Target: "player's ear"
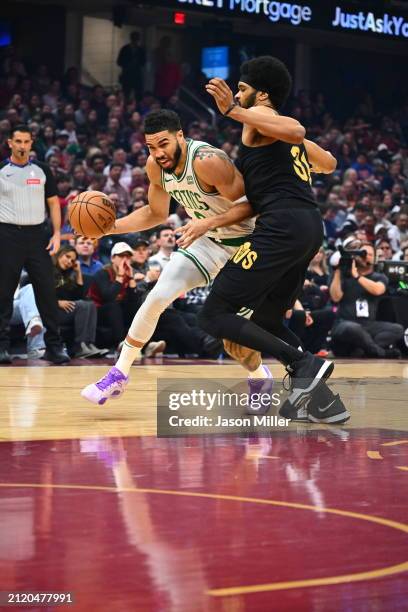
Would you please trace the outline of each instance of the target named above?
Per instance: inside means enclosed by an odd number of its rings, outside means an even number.
[[[179,143],[180,145],[184,139],[184,135],[183,130],[178,130],[176,134],[177,139]]]

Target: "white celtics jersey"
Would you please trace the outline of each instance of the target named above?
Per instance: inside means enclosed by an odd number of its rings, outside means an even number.
[[[168,193],[179,203],[183,206],[190,217],[201,219],[224,213],[230,208],[230,203],[216,191],[210,192],[204,191],[200,185],[193,169],[193,161],[196,153],[201,147],[215,148],[205,142],[187,139],[187,158],[181,177],[161,171],[161,180],[163,189]],[[255,219],[247,219],[237,224],[207,232],[207,236],[223,243],[233,246],[234,239],[250,234],[254,228]],[[241,243],[238,239],[237,246]]]

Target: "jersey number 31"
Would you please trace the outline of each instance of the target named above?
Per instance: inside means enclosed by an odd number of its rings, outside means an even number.
[[[310,167],[304,152],[301,153],[300,147],[296,146],[292,146],[291,151],[292,157],[293,155],[294,161],[293,166],[296,173],[303,181],[311,183],[311,178]]]

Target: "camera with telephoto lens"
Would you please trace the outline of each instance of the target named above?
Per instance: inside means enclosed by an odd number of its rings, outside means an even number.
[[[351,275],[352,262],[357,256],[365,260],[367,256],[367,250],[346,250],[340,246],[339,249],[341,256],[338,266],[344,276],[350,277]]]

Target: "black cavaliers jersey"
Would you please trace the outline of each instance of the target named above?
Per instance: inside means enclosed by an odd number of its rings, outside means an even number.
[[[265,212],[270,209],[284,208],[293,206],[293,200],[297,200],[299,205],[312,206],[316,207],[316,202],[311,187],[311,174],[306,151],[303,144],[294,145],[281,141],[277,141],[273,144],[255,147],[251,147],[241,144],[236,164],[244,179],[246,196],[257,214]]]

